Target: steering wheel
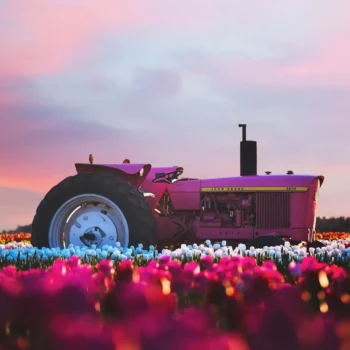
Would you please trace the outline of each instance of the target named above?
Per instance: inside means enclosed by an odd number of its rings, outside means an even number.
[[[165,182],[170,184],[171,183],[179,177],[183,173],[183,169],[181,168],[179,168],[174,171],[166,173],[157,173],[155,174],[155,178],[151,181],[154,183],[156,183]]]

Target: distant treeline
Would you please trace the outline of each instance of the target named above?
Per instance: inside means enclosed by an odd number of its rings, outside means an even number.
[[[317,217],[316,222],[316,228],[317,232],[350,232],[350,217],[346,217],[342,216],[340,217],[332,217],[328,218],[324,217],[320,218],[321,217]]]
[[[332,217],[328,218],[324,217],[317,217],[316,222],[316,232],[350,232],[350,217],[346,217],[342,216],[343,217]],[[23,226],[18,226],[15,230],[7,231],[3,231],[0,233],[17,233],[21,232],[30,233],[32,232],[32,225],[25,225]]]
[[[0,233],[2,234],[7,233],[22,233],[20,232],[27,233],[31,233],[32,231],[32,225],[30,224],[28,225],[24,225],[22,226],[18,225],[16,229],[8,231],[4,230]]]

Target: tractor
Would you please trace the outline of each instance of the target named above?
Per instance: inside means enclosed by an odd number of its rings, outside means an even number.
[[[89,163],[75,163],[77,174],[66,178],[49,191],[38,206],[32,225],[32,244],[38,247],[56,247],[65,248],[72,244],[76,246],[100,247],[106,245],[116,246],[117,242],[124,248],[142,243],[145,248],[151,245],[159,247],[179,243],[186,243],[206,240],[219,241],[252,242],[256,246],[283,244],[286,239],[295,242],[307,241],[309,245],[314,243],[316,212],[320,188],[325,180],[323,175],[298,175],[291,171],[281,175],[274,175],[266,171],[264,175],[257,175],[257,142],[246,140],[246,124],[238,124],[242,129],[242,140],[240,144],[240,176],[223,178],[203,179],[181,177],[184,169],[178,166],[162,167],[153,167],[149,164],[134,164],[127,160],[120,164],[94,164],[94,157],[90,154]]]

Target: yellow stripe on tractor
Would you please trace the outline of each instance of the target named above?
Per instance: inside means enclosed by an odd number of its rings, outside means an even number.
[[[243,186],[245,187],[203,187],[201,188],[201,192],[269,192],[273,191],[280,192],[304,192],[308,190],[308,187],[283,186],[278,187],[274,186],[273,187],[269,186],[261,187],[263,186],[257,187],[249,187]]]

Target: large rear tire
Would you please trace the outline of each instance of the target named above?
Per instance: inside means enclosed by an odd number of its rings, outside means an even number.
[[[68,177],[52,188],[46,195],[39,205],[32,223],[32,244],[37,247],[55,247],[66,248],[70,244],[81,246],[90,246],[94,244],[99,247],[106,244],[115,245],[117,241],[124,247],[141,243],[146,247],[157,244],[156,223],[149,204],[141,192],[131,185],[121,180],[113,174],[105,173],[80,173],[76,175]]]

